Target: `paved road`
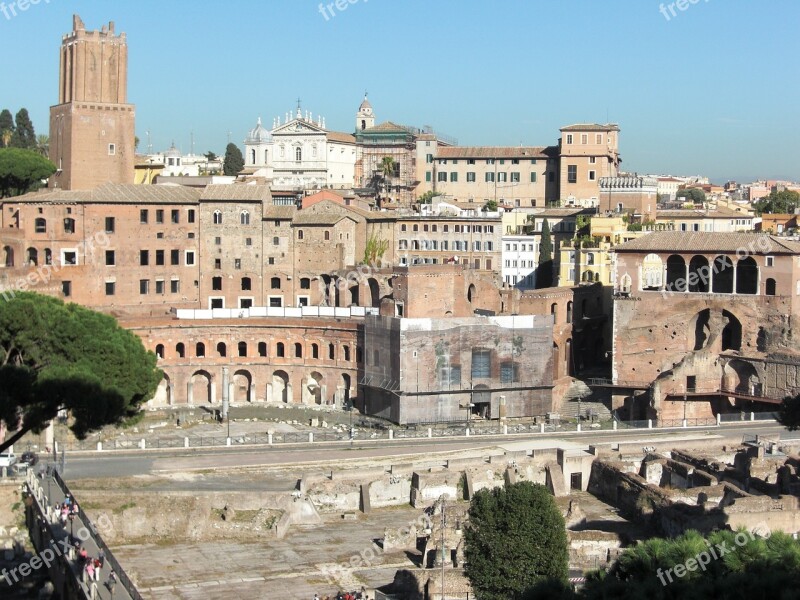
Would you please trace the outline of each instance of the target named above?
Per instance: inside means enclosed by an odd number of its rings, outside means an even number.
[[[103,454],[67,454],[65,475],[68,480],[87,478],[120,478],[168,471],[221,470],[245,467],[296,465],[332,462],[342,463],[351,459],[386,458],[494,448],[517,443],[550,441],[583,445],[612,443],[618,441],[629,443],[641,441],[643,446],[666,441],[698,441],[714,439],[740,441],[744,434],[754,434],[785,438],[793,436],[782,427],[772,422],[747,422],[709,428],[662,430],[626,430],[597,432],[528,434],[521,435],[422,439],[406,439],[390,441],[359,441],[353,446],[339,442],[320,442],[312,444],[228,448],[224,447],[151,451],[111,452]],[[266,490],[283,491],[286,482],[249,483]]]

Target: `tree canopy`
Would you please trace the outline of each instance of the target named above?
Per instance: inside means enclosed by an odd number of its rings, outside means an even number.
[[[223,173],[227,176],[237,176],[244,168],[244,158],[239,148],[234,143],[229,143],[226,148],[223,164]]]
[[[0,113],[0,147],[6,147],[10,146],[14,131],[14,121],[11,112],[7,109],[3,109]]]
[[[34,190],[56,171],[55,165],[37,151],[15,148],[0,148],[0,198],[19,195]]]
[[[551,287],[553,283],[553,247],[550,226],[546,217],[543,220],[541,235],[541,242],[539,256],[539,262],[536,274],[536,289]]]
[[[153,396],[163,375],[156,365],[156,356],[144,348],[140,338],[120,326],[114,318],[74,304],[65,304],[58,299],[30,292],[6,293],[0,300],[0,418],[10,431],[18,431],[0,445],[1,452],[29,431],[39,432],[45,428],[61,409],[66,409],[72,419],[70,428],[80,440],[90,432],[108,424],[118,424],[138,413],[141,404]]]
[[[554,593],[552,585],[538,588],[530,594],[529,599],[594,600],[624,598],[648,600],[704,600],[710,598],[781,598],[796,597],[796,593],[786,591],[796,590],[800,581],[800,544],[789,535],[778,532],[766,537],[740,530],[736,531],[715,531],[705,538],[693,530],[673,539],[652,538],[626,550],[608,572],[600,571],[591,574],[582,590],[576,594],[563,588],[559,593]]]
[[[465,530],[465,572],[479,600],[519,600],[538,583],[549,581],[565,582],[568,574],[568,544],[564,519],[552,496],[544,486],[528,482],[521,482],[504,488],[484,489],[477,492],[471,502],[468,515],[469,522]]]
[[[684,188],[679,190],[676,194],[676,198],[686,198],[696,204],[702,204],[706,202],[706,194],[702,189],[698,188]]]
[[[795,431],[800,429],[800,395],[785,397],[779,407],[777,421],[791,431]]]
[[[759,216],[764,213],[771,214],[789,214],[793,213],[800,203],[800,193],[790,190],[785,190],[781,191],[772,191],[770,195],[760,199],[754,203],[754,209]]]
[[[15,126],[11,141],[11,146],[24,149],[36,149],[36,137],[33,125],[30,119],[28,112],[26,108],[21,108],[17,113],[15,117]]]

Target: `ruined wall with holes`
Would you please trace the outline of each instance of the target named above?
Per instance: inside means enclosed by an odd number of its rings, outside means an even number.
[[[709,294],[666,294],[643,291],[615,299],[613,330],[613,376],[620,382],[656,383],[648,416],[670,419],[711,417],[717,411],[738,410],[732,405],[691,402],[685,405],[675,398],[686,393],[714,392],[722,389],[729,389],[752,395],[764,395],[778,398],[800,388],[800,361],[797,341],[792,337],[790,326],[791,302],[789,297]]]

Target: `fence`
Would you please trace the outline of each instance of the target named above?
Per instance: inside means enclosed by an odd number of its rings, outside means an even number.
[[[99,531],[93,526],[91,521],[82,509],[82,503],[77,501],[78,507],[78,516],[83,523],[91,530],[93,538],[99,549],[103,550],[105,554],[105,560],[109,562],[117,577],[117,581],[128,593],[132,600],[144,600],[133,583],[129,578],[103,539]],[[63,495],[69,493],[72,498],[76,498],[74,497],[56,469],[53,473],[53,479],[60,488]]]

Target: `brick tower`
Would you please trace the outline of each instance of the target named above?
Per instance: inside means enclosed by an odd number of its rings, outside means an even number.
[[[113,21],[99,31],[87,31],[79,16],[73,15],[73,31],[63,37],[60,52],[59,103],[50,109],[49,154],[58,171],[50,178],[49,187],[68,189],[90,189],[107,182],[120,183],[134,183],[135,106],[127,103],[127,45],[125,33],[115,35]]]

